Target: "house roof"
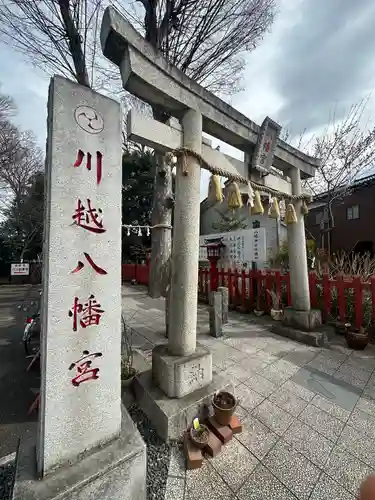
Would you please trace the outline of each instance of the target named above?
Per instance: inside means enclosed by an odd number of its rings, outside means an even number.
[[[354,182],[349,185],[349,188],[356,190],[361,188],[370,186],[374,184],[375,184],[375,174],[371,174],[371,175],[366,176],[355,180]],[[317,202],[323,199],[327,196],[328,192],[329,191],[324,191],[326,192],[319,193],[318,195],[314,196],[314,201]],[[337,189],[347,189],[347,185],[343,185],[342,187]]]

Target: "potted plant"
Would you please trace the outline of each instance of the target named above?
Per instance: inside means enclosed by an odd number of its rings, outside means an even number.
[[[132,360],[131,360],[126,356],[128,355],[122,355],[121,358],[121,385],[124,389],[125,388],[130,386],[136,373],[136,371],[132,365]]]
[[[193,422],[193,426],[191,427],[189,432],[191,440],[195,447],[202,449],[208,444],[209,434],[209,428],[205,425],[200,423],[198,418],[195,418]]]
[[[267,290],[267,292],[270,296],[272,301],[272,307],[270,313],[272,318],[276,321],[281,321],[281,320],[283,316],[283,311],[281,307],[281,303],[280,294],[272,290]]]
[[[260,307],[262,307],[261,305],[262,297],[263,287],[261,287],[257,294],[256,303],[256,305],[253,311],[255,315],[259,317],[263,315],[264,314],[264,310]]]
[[[220,425],[227,426],[230,422],[235,410],[237,403],[235,396],[228,392],[224,391],[219,391],[213,396],[212,403],[213,408],[214,412],[214,418]]]
[[[369,342],[369,336],[367,331],[362,325],[359,329],[351,324],[347,329],[345,336],[347,343],[348,347],[357,350],[362,350],[366,347]]]

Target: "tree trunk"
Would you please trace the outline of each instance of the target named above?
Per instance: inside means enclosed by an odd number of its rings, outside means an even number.
[[[171,229],[163,228],[156,228],[152,230],[152,240],[150,265],[149,294],[151,298],[165,297],[167,288],[170,280],[170,265],[172,245],[172,233]],[[172,170],[170,166],[166,164],[163,154],[156,154],[156,169],[154,187],[154,196],[152,216],[152,226],[160,224],[171,226],[172,220],[172,210],[170,206],[170,200],[172,196]]]
[[[74,67],[75,69],[77,82],[83,86],[90,87],[89,79],[86,65],[85,56],[82,49],[82,43],[80,34],[78,32],[71,15],[69,4],[69,0],[58,0],[61,14],[66,31],[66,35],[68,39],[69,49],[72,56]]]

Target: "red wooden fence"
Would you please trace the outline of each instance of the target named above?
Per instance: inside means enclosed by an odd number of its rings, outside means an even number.
[[[370,311],[371,318],[375,321],[375,275],[367,282],[362,282],[360,277],[345,277],[339,276],[331,280],[328,275],[318,278],[315,273],[311,271],[309,279],[311,306],[322,310],[323,320],[339,317],[342,322],[349,321],[354,322],[357,327],[363,324]],[[272,305],[271,297],[265,290],[274,290],[281,298],[283,306],[291,306],[290,281],[289,273],[283,274],[277,271],[225,270],[218,269],[218,280],[219,286],[228,286],[230,306],[246,311],[254,310],[255,305],[259,308],[268,312]],[[122,269],[122,281],[129,281],[134,279],[140,284],[148,285],[149,268],[147,265],[123,264]],[[200,267],[198,279],[198,291],[200,299],[208,301],[210,286],[210,269]],[[346,317],[349,309],[351,317]]]

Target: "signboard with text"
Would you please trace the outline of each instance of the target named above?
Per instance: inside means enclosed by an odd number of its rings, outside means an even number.
[[[30,267],[29,263],[12,263],[11,266],[11,276],[28,276],[30,272]]]
[[[200,245],[199,260],[207,260],[207,250],[203,246],[209,239],[222,238],[222,241],[225,246],[223,253],[223,259],[234,263],[235,265],[240,266],[245,265],[250,266],[253,261],[260,263],[267,261],[266,242],[266,237],[265,228],[260,228],[256,229],[249,229],[222,233],[218,233],[202,236],[200,236]]]
[[[260,132],[253,157],[252,166],[256,169],[265,171],[269,171],[272,165],[277,143],[281,128],[282,127],[268,117],[266,117],[261,126]]]

